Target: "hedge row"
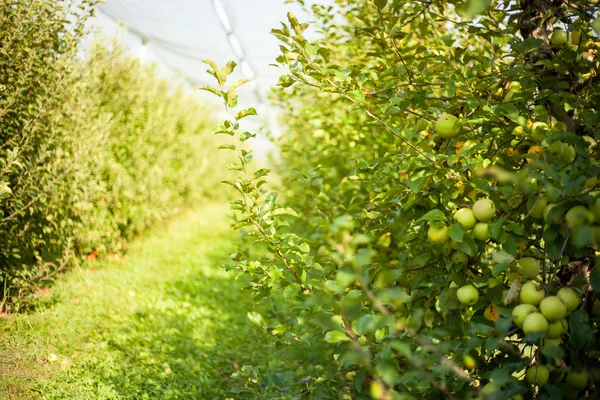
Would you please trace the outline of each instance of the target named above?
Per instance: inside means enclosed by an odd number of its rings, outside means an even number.
[[[76,57],[86,18],[93,14],[93,2],[85,1],[75,8],[69,1],[31,0],[25,8],[19,1],[5,1],[0,7],[0,202],[0,306],[17,306],[31,288],[49,280],[82,255],[122,252],[131,238],[157,222],[180,211],[184,206],[215,196],[217,183],[212,167],[217,165],[214,139],[207,131],[211,123],[208,109],[171,82],[158,78],[154,69],[126,56],[118,46],[94,45],[84,59]]]

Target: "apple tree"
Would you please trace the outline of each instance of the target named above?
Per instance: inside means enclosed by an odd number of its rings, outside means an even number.
[[[238,162],[229,166],[239,175],[228,183],[238,191],[236,228],[243,228],[252,245],[233,254],[234,267],[259,301],[265,299],[274,304],[272,312],[248,315],[282,344],[327,343],[326,365],[321,376],[286,375],[285,383],[254,373],[237,373],[246,383],[237,396],[276,398],[432,399],[437,398],[555,399],[597,396],[600,377],[600,344],[598,340],[600,272],[596,266],[600,247],[600,174],[598,141],[600,137],[600,81],[598,75],[598,5],[588,1],[542,0],[475,0],[463,1],[337,0],[335,6],[313,5],[311,27],[292,15],[273,32],[281,42],[278,64],[283,72],[275,96],[286,132],[278,141],[282,157],[277,169],[283,185],[278,194],[266,188],[267,169],[250,170],[252,152],[244,143],[255,135],[240,128],[240,120],[256,113],[253,109],[240,111],[215,131],[232,136],[232,143],[223,147],[238,154]],[[218,80],[219,88],[204,88],[222,97],[230,110],[236,107],[235,89],[244,81],[229,86],[225,80],[235,65],[231,63],[221,69],[209,61],[209,72]]]

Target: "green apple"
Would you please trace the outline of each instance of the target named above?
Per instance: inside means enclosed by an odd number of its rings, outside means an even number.
[[[428,231],[428,237],[431,242],[435,244],[442,244],[448,240],[449,238],[448,230],[447,226],[444,225],[440,227],[436,226],[432,226]]]
[[[531,135],[535,141],[541,142],[546,138],[548,129],[548,125],[543,122],[537,121],[533,123],[532,128]]]
[[[462,152],[471,150],[472,148],[476,146],[479,142],[478,142],[474,140],[468,140],[464,142],[462,148]]]
[[[492,398],[491,396],[500,391],[501,389],[502,388],[498,385],[492,382],[491,382],[482,387],[481,393],[487,400],[488,396]]]
[[[548,338],[548,332],[544,341],[544,347],[560,347],[560,346],[562,343],[562,338],[558,337],[559,338]]]
[[[567,320],[563,318],[563,319],[549,323],[548,330],[546,335],[546,339],[559,339],[560,337],[568,332],[568,324]]]
[[[574,310],[578,308],[581,302],[581,296],[574,290],[570,288],[565,287],[558,290],[557,295],[564,303],[567,309],[567,315],[571,314]]]
[[[558,321],[562,319],[566,316],[567,312],[567,308],[563,301],[557,296],[548,296],[541,301],[540,306],[540,311],[549,322],[554,322]]]
[[[513,321],[519,328],[523,328],[523,323],[526,317],[530,314],[538,311],[536,307],[530,304],[520,304],[513,309],[512,314]]]
[[[479,292],[474,286],[470,285],[466,285],[459,288],[457,292],[457,297],[460,303],[464,305],[473,305],[478,301],[479,297]]]
[[[539,197],[533,205],[530,211],[529,215],[533,218],[538,219],[542,219],[544,210],[548,203],[547,204],[547,199],[544,197]]]
[[[512,81],[508,84],[507,91],[510,92],[518,92],[520,91],[522,87],[520,82],[516,81]]]
[[[565,381],[568,385],[578,390],[582,390],[587,386],[588,382],[588,377],[586,371],[578,371],[572,370],[566,375]]]
[[[557,142],[552,143],[546,150],[550,157],[554,159],[562,159],[564,152],[566,146],[562,143],[559,141],[555,141]]]
[[[558,47],[563,46],[568,43],[568,36],[567,32],[561,29],[557,29],[553,31],[553,32],[550,39],[552,46]]]
[[[456,127],[455,124],[459,119],[453,115],[449,114],[442,114],[436,122],[436,131],[441,137],[446,138],[452,138],[456,136],[460,133],[460,128]]]
[[[548,331],[549,324],[545,317],[540,313],[535,312],[526,316],[523,325],[523,330],[525,334],[540,333],[544,333]]]
[[[459,265],[465,265],[468,261],[468,256],[464,253],[460,251],[457,251],[452,255],[451,260],[452,262]]]
[[[489,278],[487,281],[488,288],[492,288],[502,284],[502,280],[500,278],[496,277],[491,277],[493,278]]]
[[[527,381],[531,384],[537,384],[541,386],[545,384],[548,380],[549,376],[549,370],[543,365],[535,365],[528,368],[526,373],[526,377]]]
[[[534,258],[530,257],[524,257],[519,259],[518,263],[521,269],[524,274],[531,279],[535,279],[539,273],[540,269],[540,264],[538,260]]]
[[[571,145],[566,145],[564,148],[562,157],[562,161],[566,164],[572,164],[576,157],[576,152],[575,148]]]
[[[512,134],[515,136],[525,136],[525,130],[522,126],[518,125],[513,129]]]
[[[547,222],[554,223],[558,223],[560,218],[554,218],[551,222],[549,219],[549,215],[551,211],[556,205],[556,204],[549,203],[544,209],[543,214],[543,219]]]
[[[489,199],[480,199],[474,203],[472,208],[473,214],[477,220],[483,222],[487,222],[491,220],[495,214],[496,210],[495,205],[493,201]]]
[[[456,211],[453,217],[456,221],[462,225],[465,230],[469,230],[473,228],[477,221],[471,209],[467,208],[463,208]]]
[[[489,239],[490,237],[488,228],[488,224],[483,222],[477,222],[473,228],[473,236],[478,240],[485,241]]]
[[[588,224],[593,222],[594,217],[592,213],[585,206],[581,205],[576,205],[567,211],[565,218],[568,226],[572,229],[579,229]]]
[[[582,38],[584,38],[583,31],[580,29],[578,29],[571,32],[571,44],[577,46],[582,42]]]
[[[470,371],[474,369],[476,367],[477,363],[477,362],[471,355],[467,354],[466,354],[464,355],[463,356],[463,364],[466,370]]]
[[[519,299],[522,304],[531,304],[535,306],[538,306],[544,298],[545,294],[543,290],[538,290],[537,285],[533,282],[527,282],[522,285],[519,295]]]

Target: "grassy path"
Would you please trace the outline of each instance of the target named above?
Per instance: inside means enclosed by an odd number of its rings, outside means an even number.
[[[225,399],[231,384],[229,377],[237,365],[261,363],[267,351],[262,333],[250,323],[246,316],[250,303],[231,276],[219,266],[226,261],[231,245],[226,206],[207,206],[171,223],[168,229],[159,229],[145,239],[134,244],[127,259],[116,262],[99,261],[70,273],[53,288],[51,294],[40,297],[37,312],[0,319],[0,399],[186,399]]]

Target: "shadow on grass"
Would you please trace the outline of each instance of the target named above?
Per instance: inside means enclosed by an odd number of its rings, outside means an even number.
[[[111,328],[106,345],[106,353],[110,354],[111,362],[96,362],[90,359],[81,367],[100,379],[98,388],[100,392],[110,388],[114,394],[127,398],[177,398],[222,399],[226,397],[231,386],[231,375],[240,365],[263,363],[268,352],[265,334],[258,328],[251,324],[245,315],[252,307],[234,280],[222,271],[217,270],[222,261],[222,254],[206,254],[209,264],[195,266],[185,277],[161,283],[160,298],[144,299],[127,320]]]

